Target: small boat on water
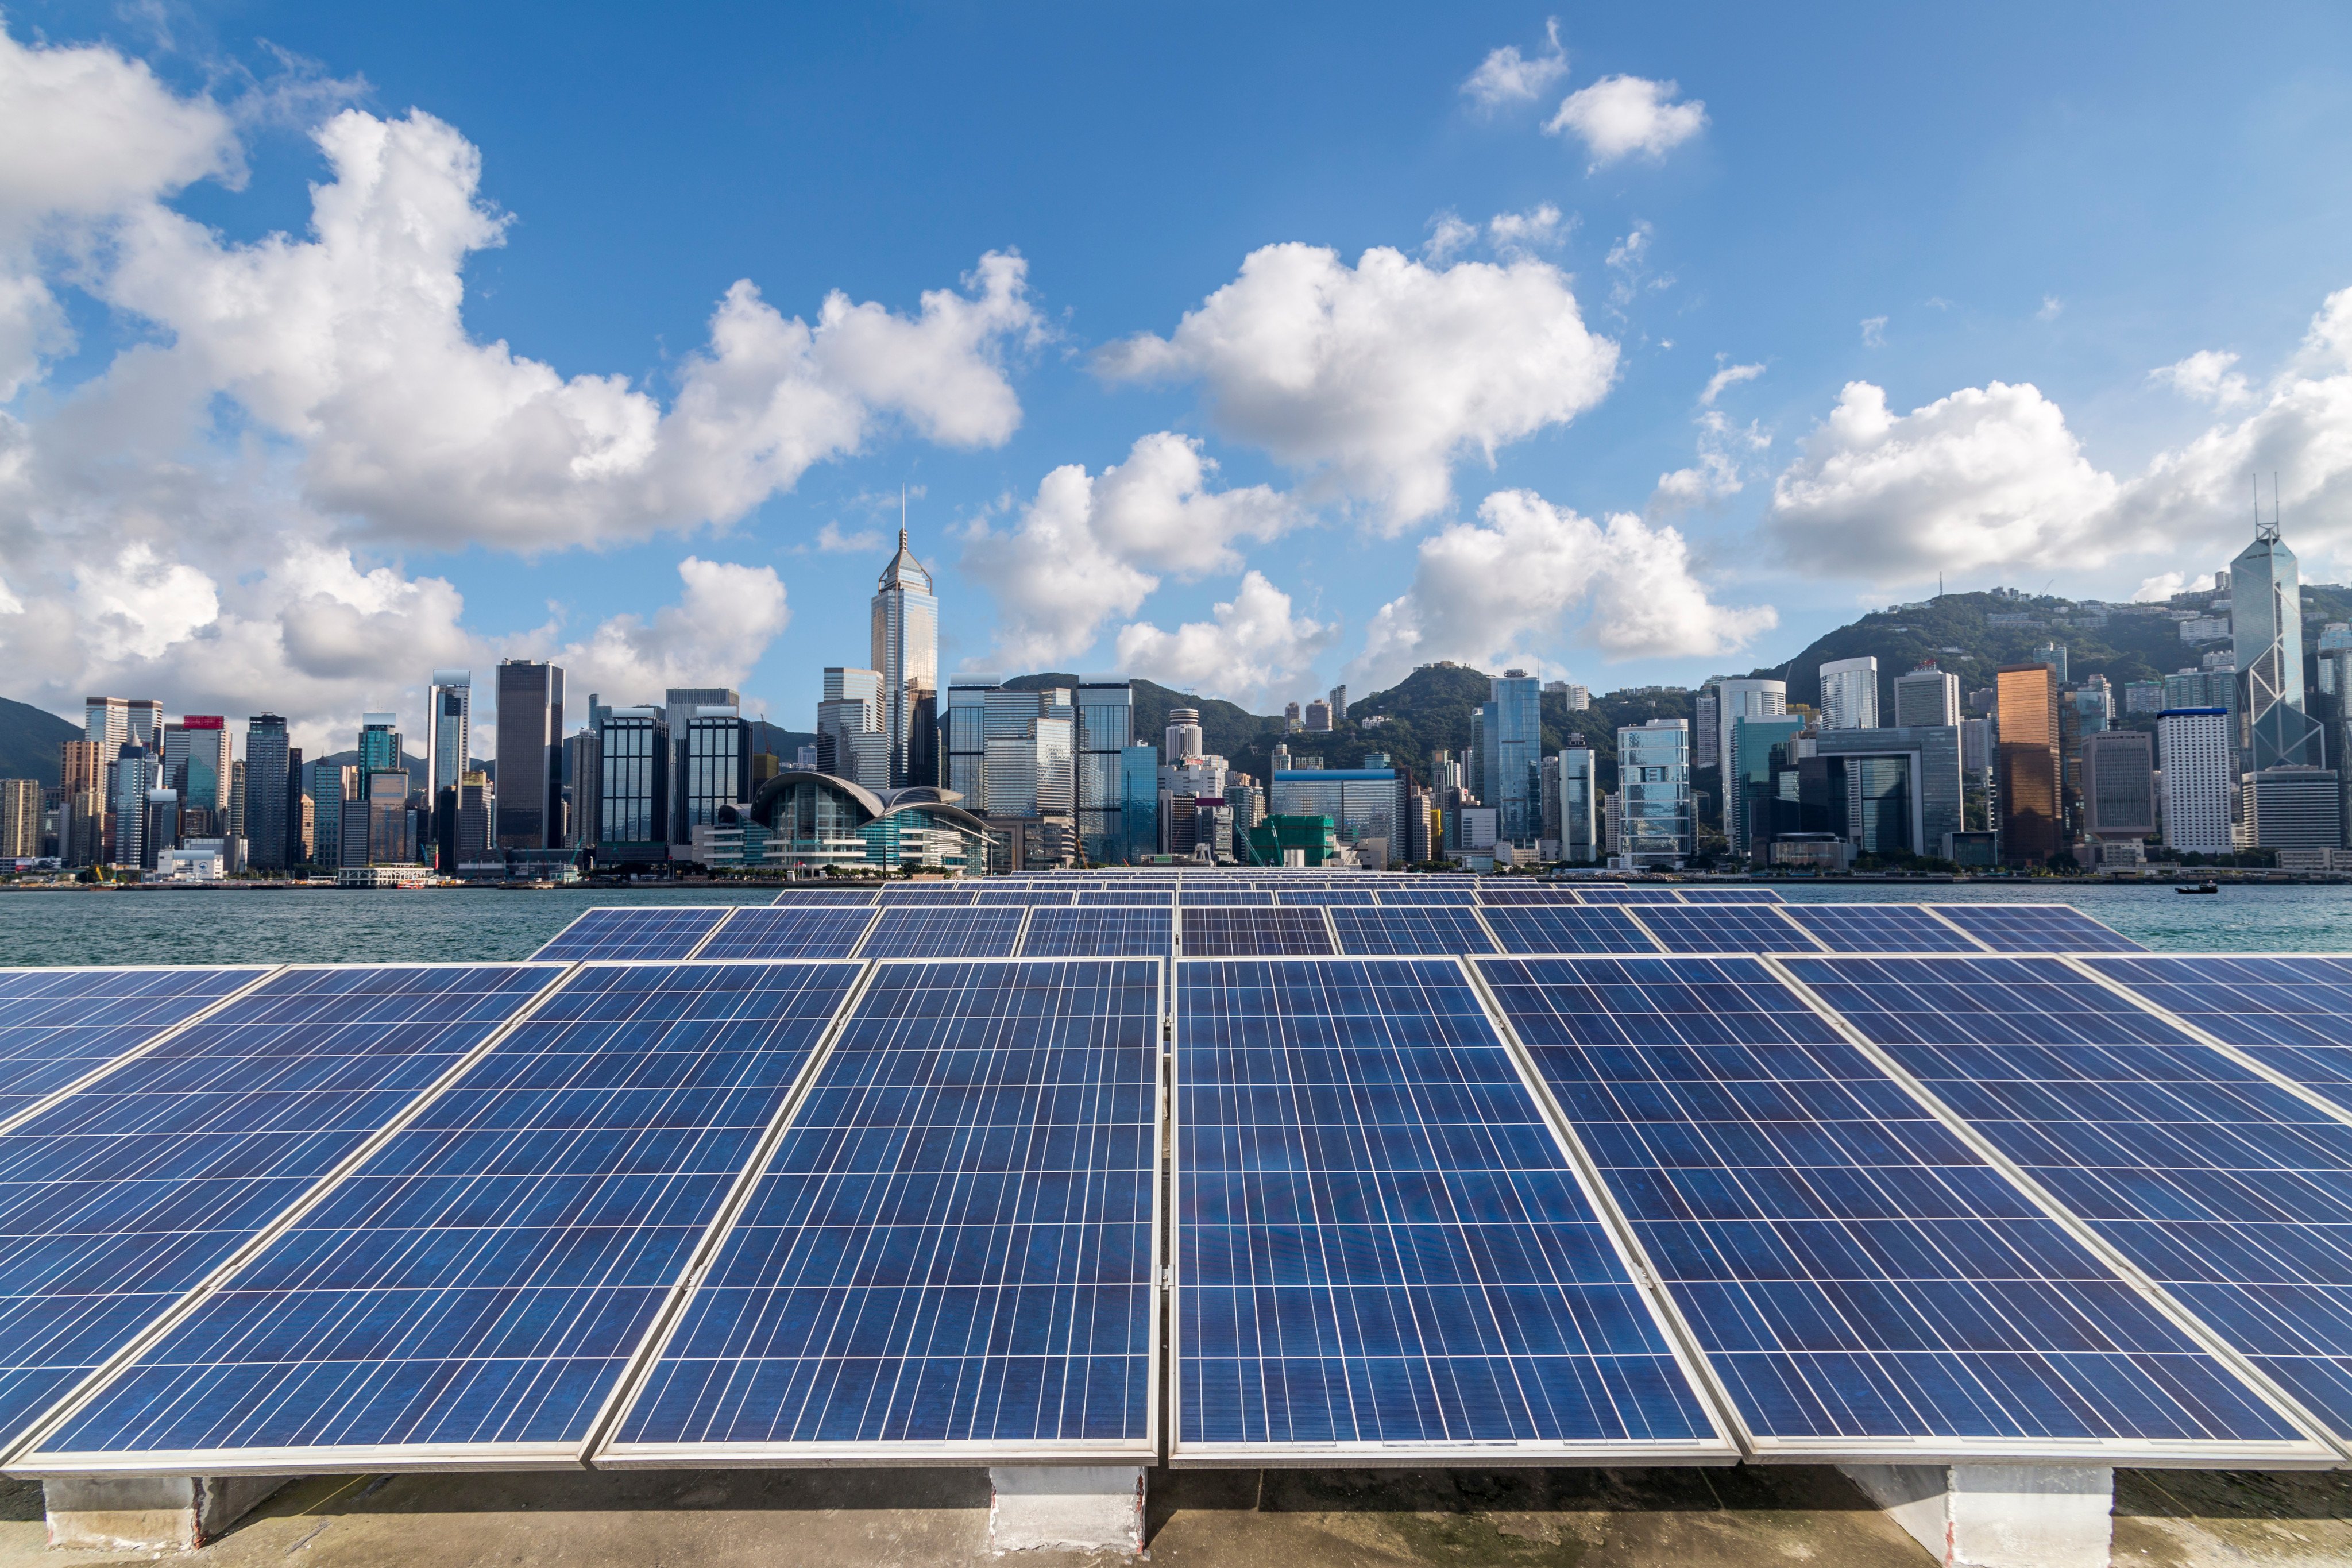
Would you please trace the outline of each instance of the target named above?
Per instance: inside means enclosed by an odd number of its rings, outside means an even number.
[[[2209,880],[2192,885],[2176,885],[2173,890],[2178,894],[2189,895],[2218,894],[2221,889],[2218,882]]]

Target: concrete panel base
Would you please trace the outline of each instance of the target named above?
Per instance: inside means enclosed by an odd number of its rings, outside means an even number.
[[[1139,1552],[1142,1547],[1145,1471],[1140,1466],[991,1468],[990,1542],[995,1552],[1033,1550]]]
[[[2112,1531],[2113,1470],[2103,1467],[1969,1465],[1965,1466],[1841,1466],[1840,1469],[1937,1559],[1950,1568],[2108,1568]]]
[[[188,1477],[55,1478],[43,1482],[49,1546],[89,1550],[192,1550],[217,1538],[253,1508],[290,1482],[286,1477],[192,1478]]]

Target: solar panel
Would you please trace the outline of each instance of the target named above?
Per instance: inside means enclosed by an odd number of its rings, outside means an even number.
[[[591,909],[532,955],[534,960],[550,962],[607,961],[662,961],[686,958],[732,911],[735,906],[619,906]]]
[[[92,1085],[0,1135],[0,1448],[343,1162],[562,972],[550,965],[312,967],[286,971]]]
[[[1559,886],[1528,885],[1517,887],[1501,886],[1476,889],[1475,898],[1483,905],[1534,905],[1538,906],[1575,905],[1584,901],[1575,890]]]
[[[1780,905],[1786,902],[1778,892],[1769,889],[1748,888],[1697,888],[1685,887],[1676,890],[1682,901],[1692,903],[1765,904]]]
[[[2300,1450],[2296,1429],[1782,985],[1756,959],[1476,960],[1759,1449],[1791,1457],[2010,1454],[2054,1458],[2172,1453],[2208,1459]],[[1790,959],[1804,973],[1862,961]]]
[[[1475,889],[1441,882],[1433,876],[1413,878],[1383,884],[1377,892],[1377,902],[1381,905],[1424,905],[1440,903],[1465,906],[1476,903]]]
[[[2146,949],[2069,906],[2059,904],[1986,904],[1930,905],[1937,913],[1950,921],[1991,949],[2003,952],[2140,952]]]
[[[1710,906],[1675,905],[1642,907],[1635,916],[1660,944],[1671,952],[1811,952],[1815,946],[1803,931],[1788,923],[1775,908],[1739,905]]]
[[[1578,894],[1582,902],[1600,905],[1664,905],[1676,904],[1682,901],[1675,891],[1663,889],[1641,889],[1616,887],[1588,887],[1579,889]]]
[[[1012,1462],[1024,1457],[1142,1460],[1154,1453],[1160,963],[1130,959],[883,965],[876,971],[788,1131],[599,1464],[756,1458],[962,1457],[967,1463]]]
[[[2219,955],[2196,957],[2088,958],[2084,964],[2119,982],[2222,1042],[2242,1048],[2265,1067],[2352,1110],[2352,961],[2316,955],[2269,956]]]
[[[233,968],[0,969],[0,1124],[268,973],[266,966]]]
[[[1728,1451],[1459,966],[1444,960],[1191,961],[1179,965],[1177,1213],[1174,1458],[1239,1459],[1316,1456],[1452,1460]]]
[[[1370,888],[1284,891],[1276,896],[1280,905],[1292,907],[1367,907],[1377,903],[1377,895]]]
[[[886,907],[909,906],[971,907],[978,902],[978,894],[975,889],[959,886],[897,883],[887,885],[881,889],[878,901]]]
[[[858,889],[794,888],[779,893],[773,901],[778,905],[855,905],[870,907],[877,901],[878,893],[873,889]]]
[[[1794,904],[1783,906],[1783,912],[1832,951],[1861,952],[1979,952],[1979,944],[1919,906],[1902,904]]]
[[[849,957],[875,917],[871,906],[779,907],[771,905],[740,909],[698,952],[698,958],[776,960]]]
[[[1056,889],[1024,888],[982,889],[976,896],[976,904],[981,907],[1005,906],[1034,907],[1068,907],[1076,904],[1076,892],[1066,889]]]
[[[303,1458],[333,1465],[424,1459],[437,1467],[572,1459],[861,971],[855,963],[592,966],[582,971],[299,1221],[78,1411],[44,1445],[44,1462],[59,1470],[113,1466],[131,1457],[179,1463]]]
[[[1323,912],[1318,910],[1207,908],[1186,907],[1182,911],[1183,950],[1189,957],[1330,954],[1334,950]]]
[[[1174,900],[1171,892],[1138,889],[1082,891],[1076,897],[1076,904],[1081,908],[1102,907],[1142,907],[1164,909],[1173,908]]]
[[[1790,967],[1981,1135],[2341,1436],[2352,1434],[2352,1127],[2166,1024],[2053,958],[1790,961]]]
[[[858,955],[865,958],[929,958],[1010,956],[1017,944],[1025,910],[1018,908],[885,908]]]
[[[1536,908],[1486,906],[1481,912],[1506,952],[1654,952],[1657,946],[1622,910],[1576,907]]]
[[[1270,890],[1219,889],[1199,889],[1187,886],[1179,893],[1178,903],[1183,907],[1272,907],[1277,903],[1277,895]]]
[[[1173,912],[1164,908],[1105,907],[1037,910],[1032,914],[1021,951],[1024,957],[1083,957],[1168,956],[1172,944]]]
[[[1495,952],[1496,948],[1473,910],[1456,906],[1412,906],[1387,905],[1371,910],[1337,909],[1330,911],[1342,952],[1352,954],[1452,954]]]

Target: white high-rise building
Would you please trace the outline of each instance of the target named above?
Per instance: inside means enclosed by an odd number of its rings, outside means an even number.
[[[871,604],[872,667],[881,676],[881,725],[887,749],[887,783],[891,786],[938,783],[939,762],[933,752],[939,686],[939,605],[932,579],[911,554],[907,529],[902,526],[898,551],[882,574]]]
[[[1176,765],[1190,757],[1204,754],[1204,736],[1197,710],[1190,708],[1170,709],[1164,737],[1162,761],[1165,765]]]
[[[1865,656],[1826,662],[1820,670],[1822,729],[1828,730],[1873,729],[1878,727],[1878,670],[1875,657]]]
[[[427,760],[427,799],[437,805],[442,788],[456,788],[469,767],[471,680],[469,669],[436,669],[431,672],[426,742]]]
[[[1895,679],[1895,727],[1948,726],[1961,723],[1961,700],[1958,678],[1930,664]]]
[[[2235,768],[2231,713],[2224,707],[2168,710],[2158,719],[2158,749],[2165,843],[2176,852],[2221,856],[2232,852],[2231,811]]]

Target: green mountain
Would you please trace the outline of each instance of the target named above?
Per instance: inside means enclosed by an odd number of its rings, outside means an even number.
[[[82,727],[50,712],[0,697],[0,777],[35,780],[50,788],[59,783],[62,742],[85,738]]]

